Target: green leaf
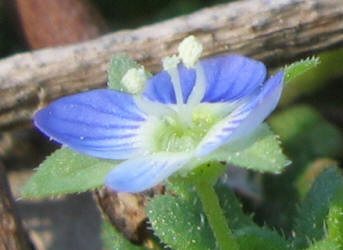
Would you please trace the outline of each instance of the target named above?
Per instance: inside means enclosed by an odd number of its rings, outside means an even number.
[[[265,249],[272,250],[280,250],[291,249],[291,245],[276,232],[255,226],[247,227],[236,231],[235,234],[240,245],[240,249],[244,249],[265,250]]]
[[[295,62],[290,65],[285,67],[285,82],[286,84],[290,81],[303,74],[311,69],[315,67],[320,63],[320,59],[317,57],[311,57],[313,58],[309,58]]]
[[[168,183],[167,187],[169,192],[171,191],[174,195],[181,195],[178,197],[168,195],[155,197],[148,205],[148,216],[156,235],[172,249],[216,249],[213,244],[214,239],[206,217],[201,206],[200,201],[195,192],[191,184],[182,181],[182,177]],[[240,243],[242,249],[286,249],[290,244],[275,232],[266,228],[260,228],[252,221],[251,217],[247,216],[242,210],[241,206],[233,191],[219,182],[215,187],[222,209],[230,227]]]
[[[253,222],[252,217],[247,215],[243,212],[241,203],[239,201],[233,191],[229,188],[220,183],[218,183],[215,187],[220,203],[221,208],[222,207],[225,217],[228,218],[228,222],[230,229],[234,230],[239,229],[245,227],[255,226],[257,225]]]
[[[315,110],[309,106],[305,105],[299,105],[273,116],[269,121],[273,130],[277,132],[281,136],[281,140],[284,142],[286,147],[295,148],[296,153],[303,151],[312,156],[319,157],[334,157],[340,155],[341,151],[343,148],[343,137],[341,131],[333,125],[328,122]],[[323,138],[328,138],[327,140],[323,140]]]
[[[159,237],[167,246],[173,249],[184,250],[216,249],[214,236],[207,222],[206,216],[203,212],[199,199],[195,198],[193,201],[189,200],[185,200],[170,195],[156,196],[148,205],[147,210],[148,217],[154,231],[155,235]]]
[[[264,176],[264,182],[268,204],[265,205],[265,212],[268,216],[266,218],[268,224],[280,227],[288,236],[294,232],[292,222],[294,217],[297,213],[299,199],[297,191],[304,195],[310,187],[311,181],[303,179],[307,167],[312,174],[308,176],[314,176],[315,171],[320,169],[316,167],[312,168],[312,164],[319,158],[334,158],[342,153],[343,147],[343,138],[340,130],[323,119],[321,115],[311,107],[307,105],[297,105],[271,116],[268,121],[272,128],[280,137],[283,149],[287,156],[292,160],[292,164],[282,175],[276,176]],[[279,213],[272,213],[275,211],[279,211]]]
[[[273,115],[268,121],[274,131],[280,135],[282,142],[286,144],[291,143],[298,140],[299,136],[312,128],[312,127],[323,119],[320,116],[314,109],[309,106],[305,105],[299,105],[287,109],[284,111]]]
[[[125,237],[114,228],[110,223],[110,222],[103,220],[102,227],[102,231],[101,236],[104,250],[142,250],[146,249],[145,247],[137,246],[128,241]]]
[[[225,165],[218,162],[212,162],[202,165],[195,169],[194,175],[189,177],[189,179],[195,186],[196,191],[201,202],[203,210],[207,217],[210,227],[211,228],[217,243],[216,245],[221,249],[226,249],[239,250],[239,246],[233,234],[228,225],[227,220],[220,206],[220,202],[217,194],[214,188],[214,185],[217,181],[219,177],[223,174],[226,169]]]
[[[256,225],[253,221],[251,216],[245,214],[242,209],[242,206],[233,191],[219,181],[215,186],[216,193],[217,193],[220,204],[223,210],[225,216],[228,220],[229,227],[234,230],[244,227]],[[186,179],[181,177],[177,177],[172,179],[167,182],[166,187],[168,191],[173,194],[184,200],[191,201],[191,202],[199,199],[196,193],[194,185]],[[195,202],[198,204],[199,201]]]
[[[315,161],[310,163],[298,177],[295,183],[295,186],[297,189],[301,198],[303,199],[313,184],[315,180],[322,172],[323,171],[328,168],[337,166],[337,162],[329,159],[323,158],[325,159],[319,159]]]
[[[223,146],[204,157],[196,158],[186,165],[179,173],[182,175],[187,176],[189,170],[210,162],[225,162],[234,164],[238,166],[263,172],[280,173],[285,167],[291,163],[282,152],[280,145],[279,137],[272,132],[267,124],[263,123],[253,132],[249,135],[241,139]]]
[[[126,73],[129,69],[134,68],[139,69],[137,68],[143,67],[142,66],[132,59],[125,55],[121,54],[120,54],[113,57],[110,62],[110,66],[108,72],[108,88],[121,91],[125,91],[125,87],[121,85],[121,80]],[[148,71],[145,70],[148,79],[151,75]]]
[[[266,227],[262,228],[258,227],[253,221],[251,217],[245,214],[242,209],[239,201],[233,191],[222,184],[217,184],[216,189],[220,202],[222,208],[225,216],[228,220],[229,227],[232,229],[240,245],[240,249],[262,249],[260,250],[269,249],[287,249],[290,247],[290,243],[288,242],[277,233],[271,230]]]
[[[340,246],[339,246],[333,242],[325,239],[326,240],[322,240],[315,243],[308,248],[305,249],[309,250],[341,250]]]
[[[282,152],[280,145],[279,137],[273,133],[270,129],[266,124],[262,124],[254,133],[246,138],[239,141],[234,144],[227,146],[228,151],[226,154],[226,161],[235,165],[262,172],[266,172],[279,173],[284,169],[284,167],[290,164],[290,162],[287,158]]]
[[[343,58],[343,48],[327,51],[319,55],[320,59],[320,64],[313,70],[311,70],[291,81],[286,85],[282,95],[281,104],[282,106],[286,105],[290,103],[300,96],[306,94],[306,95],[313,94],[316,92],[319,93],[320,89],[331,84],[335,82],[334,79],[337,79],[342,76]]]
[[[333,200],[330,206],[329,212],[327,220],[328,235],[327,238],[328,240],[333,242],[340,247],[339,248],[339,249],[343,249],[343,185],[339,185],[341,186],[337,188],[337,192],[333,198]]]
[[[228,223],[231,229],[237,229],[243,227],[252,226],[256,224],[253,221],[251,216],[247,215],[243,212],[241,203],[236,196],[234,192],[220,181],[214,186],[220,202],[220,206],[222,207],[224,215],[228,218]],[[192,201],[199,199],[196,193],[194,185],[186,179],[180,177],[178,178],[174,178],[173,181],[169,181],[166,186],[168,191],[175,195],[179,196],[180,198],[185,200]]]
[[[324,237],[325,233],[324,229],[325,227],[325,219],[328,214],[330,207],[331,202],[336,194],[338,189],[342,187],[343,183],[343,179],[339,172],[337,168],[329,168],[324,171],[316,180],[311,189],[302,203],[299,212],[298,217],[295,222],[295,243],[297,247],[307,247],[309,242],[309,241],[318,240]]]
[[[37,171],[23,188],[22,190],[22,196],[26,198],[37,197],[44,197],[63,194],[81,192],[96,188],[103,185],[107,173],[117,165],[119,161],[111,161],[94,158],[80,154],[67,148],[61,148],[48,157],[38,168]]]
[[[195,188],[193,183],[189,182],[187,178],[184,178],[176,175],[169,178],[166,182],[166,189],[169,191],[167,192],[173,195],[177,196],[182,199],[186,200],[190,200],[197,199],[197,196]]]
[[[303,105],[298,105],[272,116],[269,120],[269,122],[273,130],[280,135],[285,150],[292,160],[295,166],[289,174],[293,178],[297,178],[304,168],[317,158],[330,157],[334,158],[340,155],[343,148],[343,137],[340,130],[322,118],[319,113],[309,106]]]

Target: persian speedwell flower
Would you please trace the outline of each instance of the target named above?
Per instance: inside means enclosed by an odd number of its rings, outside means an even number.
[[[283,86],[284,71],[280,71],[266,81],[267,72],[264,63],[242,56],[232,55],[198,61],[202,48],[195,43],[190,48],[187,44],[179,47],[180,55],[168,58],[164,61],[164,70],[147,80],[144,86],[143,69],[129,71],[124,80],[131,93],[107,89],[94,90],[59,99],[37,113],[34,120],[36,126],[54,140],[78,152],[95,157],[120,161],[114,161],[114,168],[108,175],[105,184],[116,191],[131,192],[139,192],[155,186],[179,170],[184,173],[201,164],[214,159],[218,153],[230,147],[256,129],[273,110],[278,103]],[[179,64],[179,58],[184,62]]]

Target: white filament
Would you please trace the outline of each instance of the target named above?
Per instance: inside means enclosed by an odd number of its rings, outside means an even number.
[[[196,74],[196,78],[195,83],[193,87],[192,91],[188,99],[187,104],[191,106],[193,106],[199,104],[203,98],[206,90],[206,78],[203,67],[202,67],[200,63],[197,63],[196,67],[195,65]]]
[[[173,117],[177,116],[176,111],[164,104],[163,103],[150,101],[150,100],[146,98],[141,95],[135,95],[134,98],[136,105],[145,113],[149,115],[151,115],[159,117],[169,116]]]
[[[176,104],[179,106],[183,105],[183,97],[180,80],[179,74],[177,68],[175,67],[176,68],[172,68],[168,69],[168,72],[171,78],[171,80],[173,87],[176,99]]]

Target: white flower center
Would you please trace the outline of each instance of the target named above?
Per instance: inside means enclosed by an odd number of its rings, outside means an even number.
[[[152,119],[150,122],[150,128],[147,137],[148,143],[152,152],[189,152],[195,149],[200,142],[212,128],[217,123],[222,120],[225,116],[235,108],[235,104],[229,103],[202,103],[193,109],[190,119],[192,122],[192,126],[184,126],[179,115],[175,116],[164,116],[163,119]]]
[[[147,126],[146,141],[150,141],[148,144],[152,146],[151,150],[154,152],[164,151],[165,152],[186,152],[195,149],[197,145],[213,126],[217,122],[230,113],[235,105],[231,103],[201,103],[206,91],[206,78],[203,67],[198,60],[202,51],[202,45],[192,36],[185,39],[179,46],[179,56],[166,57],[163,61],[163,66],[170,76],[175,96],[175,104],[167,104],[151,101],[141,95],[135,95],[135,100],[140,109],[150,116]],[[186,98],[183,94],[178,67],[181,58],[186,67],[193,67],[195,71],[195,80],[194,85],[190,94],[185,102]]]
[[[170,75],[176,99],[176,104],[174,108],[177,113],[181,123],[185,125],[192,126],[192,114],[194,107],[200,104],[203,97],[205,93],[206,87],[206,79],[204,73],[203,67],[198,63],[195,68],[196,72],[196,76],[195,83],[186,103],[184,103],[184,97],[182,91],[179,74],[176,67],[167,69],[167,71]]]
[[[164,119],[159,120],[156,125],[151,137],[154,138],[153,143],[153,148],[155,152],[161,151],[166,152],[188,152],[194,150],[196,146],[207,133],[212,126],[217,122],[220,117],[206,109],[203,110],[198,107],[191,115],[189,119],[193,124],[190,126],[184,126],[184,123],[181,121],[179,116],[165,116]]]
[[[237,103],[220,102],[218,103],[201,103],[204,96],[206,87],[206,80],[202,66],[199,62],[195,67],[196,75],[195,83],[186,103],[184,101],[178,72],[177,68],[171,68],[167,70],[170,75],[176,98],[175,104],[165,104],[151,101],[139,95],[135,97],[137,105],[146,113],[150,116],[147,127],[147,131],[145,141],[149,141],[148,144],[151,145],[150,152],[188,152],[195,149],[198,144],[215,124],[228,115],[237,105]]]

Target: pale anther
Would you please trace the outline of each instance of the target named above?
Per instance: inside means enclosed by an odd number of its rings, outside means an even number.
[[[179,54],[179,56],[186,67],[191,68],[195,66],[199,59],[202,53],[203,49],[203,47],[199,40],[194,36],[192,35],[193,36],[189,36],[183,40],[180,44],[178,48]]]
[[[177,66],[180,62],[180,58],[178,56],[174,55],[173,56],[167,57],[162,60],[163,65],[163,69],[167,71],[167,70],[172,69],[177,67]]]
[[[132,68],[128,70],[121,80],[121,84],[124,86],[126,91],[131,94],[138,94],[142,92],[144,90],[146,81],[147,81],[147,77],[145,71],[143,67],[139,68]]]

